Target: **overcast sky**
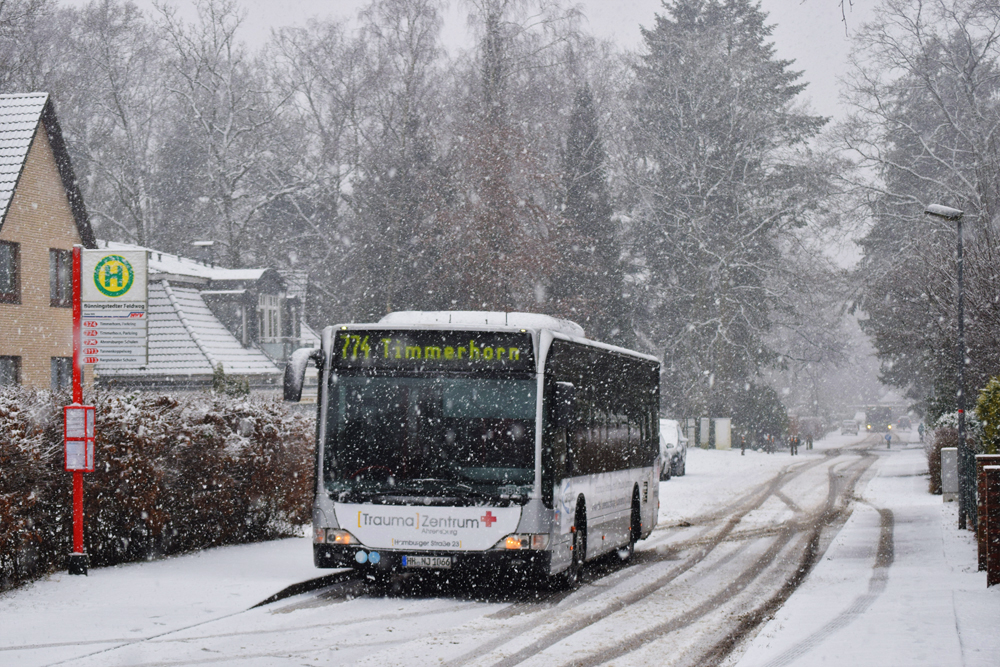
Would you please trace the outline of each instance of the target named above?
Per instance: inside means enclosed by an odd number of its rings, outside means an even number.
[[[837,0],[762,0],[762,6],[769,15],[769,22],[775,25],[773,38],[779,58],[796,60],[795,68],[804,71],[803,78],[810,83],[805,94],[817,114],[839,116],[837,78],[843,71],[850,42]],[[240,0],[247,11],[244,39],[253,46],[266,41],[272,27],[304,23],[311,17],[353,17],[368,0]],[[638,26],[651,26],[655,14],[663,11],[660,0],[584,0],[579,3],[592,33],[601,38],[612,39],[627,48],[638,48],[641,40]],[[443,37],[449,48],[468,45],[468,32],[466,28],[467,6],[459,0],[451,0]],[[847,9],[847,31],[852,33],[867,17],[872,0],[855,0],[855,6]],[[191,2],[168,0],[193,17]],[[152,10],[152,0],[136,0],[138,5]],[[71,4],[82,5],[87,0],[69,0]]]

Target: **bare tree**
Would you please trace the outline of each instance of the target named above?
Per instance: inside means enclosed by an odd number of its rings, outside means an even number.
[[[280,142],[278,118],[287,100],[269,90],[262,64],[250,56],[236,35],[243,19],[233,0],[202,0],[197,4],[198,21],[192,25],[182,22],[171,9],[160,5],[160,26],[168,49],[166,86],[178,108],[165,156],[175,174],[176,197],[174,210],[187,218],[173,221],[183,236],[175,237],[176,244],[195,236],[210,235],[224,247],[224,261],[235,268],[253,260],[255,248],[270,242],[272,233],[260,216],[267,207],[304,187],[290,175],[275,149]]]
[[[76,92],[64,102],[70,106],[66,124],[73,137],[72,145],[76,168],[85,179],[88,208],[102,236],[145,245],[155,244],[158,229],[163,220],[159,197],[159,150],[169,107],[166,92],[160,83],[163,77],[163,50],[156,31],[134,3],[115,0],[99,0],[84,7],[78,14],[72,41],[74,71],[88,72],[89,85],[82,96]]]
[[[44,33],[45,20],[51,20],[56,11],[56,0],[0,0],[0,93],[24,92],[26,88],[37,89],[24,85],[38,76],[38,68],[44,48],[53,44],[47,43],[43,46],[40,42],[48,42],[37,38]]]
[[[364,99],[366,122],[359,127],[362,149],[356,186],[351,201],[356,217],[352,257],[360,269],[355,311],[374,316],[402,308],[431,308],[439,301],[433,291],[426,288],[429,273],[441,255],[433,242],[435,212],[440,209],[446,180],[435,135],[443,115],[437,99],[442,93],[438,66],[443,55],[438,40],[441,27],[440,4],[437,0],[377,0],[362,13],[363,27],[362,39],[368,45],[374,85]]]
[[[456,180],[456,199],[441,231],[452,271],[439,273],[440,289],[451,295],[456,307],[553,311],[548,294],[558,257],[557,241],[565,224],[558,210],[562,195],[560,148],[566,129],[566,116],[572,105],[572,81],[566,81],[568,56],[565,46],[573,44],[576,13],[556,3],[525,3],[501,0],[472,3],[473,23],[477,30],[478,48],[457,81],[462,105],[455,109],[456,123],[449,148]]]

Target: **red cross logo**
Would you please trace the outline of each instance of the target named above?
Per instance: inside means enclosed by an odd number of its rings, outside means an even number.
[[[488,510],[485,515],[480,518],[485,523],[488,528],[492,526],[492,524],[498,520],[497,517],[493,516],[489,510]]]

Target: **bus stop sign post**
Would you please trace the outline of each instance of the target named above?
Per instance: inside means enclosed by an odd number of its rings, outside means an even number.
[[[96,428],[96,412],[94,406],[83,406],[81,340],[81,246],[75,245],[72,254],[72,277],[73,293],[72,310],[73,318],[72,341],[73,348],[72,373],[72,404],[64,407],[64,428],[65,470],[73,472],[73,550],[68,559],[68,572],[72,575],[87,575],[88,561],[84,548],[83,529],[83,472],[94,471],[94,444]]]

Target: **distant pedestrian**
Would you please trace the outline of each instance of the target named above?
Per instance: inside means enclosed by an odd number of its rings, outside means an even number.
[[[924,436],[925,430],[924,423],[921,421],[918,426],[918,429],[919,441],[922,442],[924,441]]]
[[[745,456],[746,444],[746,434],[741,434],[740,438],[741,442],[741,456]]]
[[[796,435],[792,435],[789,439],[790,455],[797,455],[798,451],[799,437]]]
[[[807,446],[807,450],[812,450],[813,448],[813,438],[812,434],[808,434],[806,442]]]

